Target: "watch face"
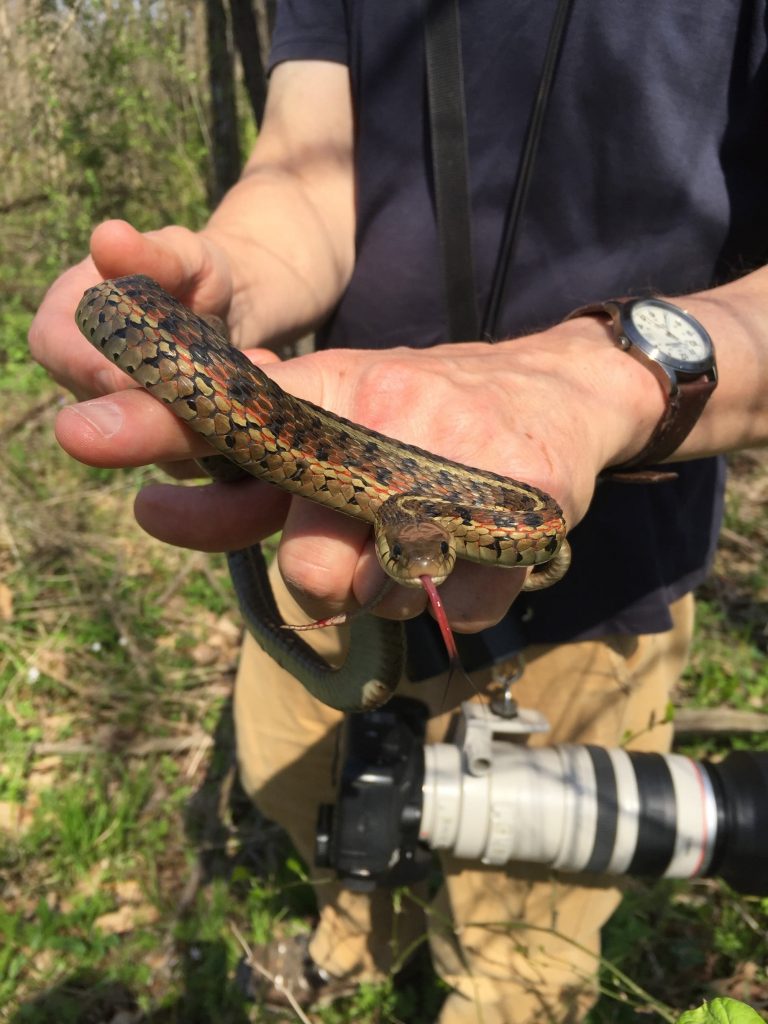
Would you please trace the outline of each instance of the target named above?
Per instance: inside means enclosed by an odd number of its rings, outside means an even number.
[[[632,342],[638,345],[650,355],[683,371],[700,372],[711,365],[713,352],[711,340],[704,328],[692,317],[675,305],[656,299],[634,301],[629,312],[629,321],[634,330],[628,333]]]

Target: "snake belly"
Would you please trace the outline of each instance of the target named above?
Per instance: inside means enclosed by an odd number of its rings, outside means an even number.
[[[86,291],[77,309],[75,320],[86,339],[244,472],[376,526],[378,512],[386,502],[417,508],[452,534],[458,557],[496,566],[544,566],[544,571],[529,574],[525,589],[537,589],[560,579],[570,563],[565,522],[559,505],[546,493],[525,483],[453,462],[363,427],[288,394],[228,341],[212,323],[192,312],[148,277],[136,275],[102,282]],[[230,570],[248,628],[263,648],[320,700],[343,711],[368,710],[381,705],[393,694],[404,669],[402,625],[369,615],[353,619],[350,655],[340,668],[331,668],[297,635],[285,630],[266,579],[262,555],[256,547],[229,555]]]

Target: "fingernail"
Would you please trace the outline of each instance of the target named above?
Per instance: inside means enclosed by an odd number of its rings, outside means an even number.
[[[80,403],[69,410],[84,419],[105,439],[113,437],[122,427],[124,422],[124,416],[122,410],[116,403],[102,399],[96,399]]]

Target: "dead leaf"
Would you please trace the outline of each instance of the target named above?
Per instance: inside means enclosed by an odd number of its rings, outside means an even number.
[[[119,900],[123,904],[139,904],[144,897],[143,891],[139,882],[135,878],[116,882],[114,886],[115,892]]]
[[[24,821],[23,806],[19,803],[7,801],[0,801],[0,831],[10,836],[17,837],[23,833],[24,829]]]
[[[219,617],[215,623],[215,627],[222,637],[229,641],[230,644],[239,644],[242,637],[242,626],[236,623],[228,616],[224,614]]]
[[[202,643],[197,645],[192,649],[191,654],[193,661],[199,666],[206,667],[212,665],[217,661],[220,652],[210,644]]]
[[[148,904],[135,905],[131,904],[125,904],[117,910],[99,916],[94,922],[95,926],[107,934],[120,934],[132,931],[137,927],[154,923],[160,916],[156,907]]]

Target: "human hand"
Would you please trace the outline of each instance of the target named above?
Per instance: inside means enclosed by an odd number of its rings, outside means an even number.
[[[103,279],[134,273],[147,273],[177,297],[199,311],[227,317],[234,336],[243,346],[256,345],[258,324],[252,324],[250,334],[244,317],[239,315],[227,260],[209,237],[177,226],[142,234],[123,221],[107,221],[94,230],[91,242],[91,255],[61,275],[49,289],[32,324],[29,337],[31,354],[59,383],[70,390],[84,404],[64,410],[57,425],[57,435],[68,451],[72,437],[76,448],[70,453],[86,462],[117,467],[148,464],[154,451],[165,446],[167,430],[182,437],[185,432],[165,416],[156,416],[155,403],[148,403],[135,383],[87,343],[74,323],[73,312],[85,290]],[[166,467],[176,476],[201,475],[190,463],[177,461]],[[90,453],[91,434],[84,430],[84,417],[98,417],[96,448]],[[259,353],[260,363],[275,359],[270,352]],[[86,400],[114,394],[113,400],[91,402]],[[111,443],[104,445],[103,440],[111,436]]]
[[[176,226],[142,234],[123,221],[106,221],[94,230],[91,241],[91,255],[61,275],[49,289],[31,326],[29,339],[32,355],[59,383],[82,400],[134,387],[127,375],[110,365],[83,339],[74,322],[74,311],[84,291],[101,280],[133,273],[144,273],[154,278],[170,292],[197,309],[223,316],[229,311],[232,298],[232,284],[226,260],[205,236]]]
[[[145,272],[198,311],[227,317],[234,338],[245,347],[256,342],[259,325],[241,316],[227,261],[209,237],[176,226],[142,234],[123,221],[109,221],[96,228],[91,238],[91,255],[61,275],[48,290],[30,328],[29,341],[32,355],[58,382],[82,401],[61,411],[56,423],[57,439],[72,456],[88,464],[114,468],[160,463],[176,478],[203,475],[193,458],[210,453],[205,445],[85,340],[74,322],[74,312],[84,291],[104,278]],[[269,494],[261,503],[263,514],[247,525],[249,538],[255,528],[263,537],[278,529],[287,500],[268,488]],[[251,353],[260,362],[275,361],[276,355],[265,350]]]
[[[594,370],[585,376],[575,370],[590,353],[590,341],[572,337],[573,353],[567,351],[569,325],[513,344],[444,346],[429,350],[328,352],[270,369],[286,389],[396,436],[461,461],[521,478],[555,494],[564,506],[571,524],[579,518],[588,502],[596,472],[620,450],[605,442],[610,416],[595,414],[612,407],[597,390]],[[294,500],[288,513],[281,555],[282,570],[307,605],[314,597],[318,615],[349,605],[379,588],[378,571],[367,545],[368,528],[317,506]],[[149,531],[167,540],[204,548],[238,547],[263,535],[264,509],[254,511],[254,492],[216,486],[200,489],[154,488],[144,492],[137,504],[137,517]],[[473,630],[498,620],[522,584],[522,573],[490,571],[463,562],[443,591],[455,628]],[[204,454],[206,446],[184,436],[181,447],[162,431],[153,434],[157,458],[178,458],[190,452]],[[399,617],[420,611],[421,595],[397,590],[379,611]],[[102,464],[112,445],[108,442],[101,453],[91,449],[87,460]],[[521,395],[513,418],[509,394]],[[272,511],[284,507],[270,490]],[[603,358],[607,347],[604,336],[596,339]],[[135,398],[154,403],[150,397],[140,392]],[[537,434],[525,428],[536,423]],[[81,440],[75,436],[73,455]]]
[[[285,389],[383,433],[463,463],[531,483],[554,496],[562,505],[569,526],[575,525],[587,510],[599,470],[630,456],[661,413],[662,393],[653,379],[614,346],[605,327],[591,318],[495,347],[480,343],[440,346],[430,349],[327,351],[268,370]],[[367,528],[318,506],[300,501],[291,503],[280,551],[280,568],[295,596],[315,617],[364,601],[380,587],[380,572],[373,556]],[[503,616],[523,584],[523,571],[490,568],[461,561],[440,591],[452,626],[458,631],[472,632],[491,626]],[[396,587],[376,608],[378,614],[407,618],[423,609],[424,593]],[[162,505],[157,511],[157,524],[168,516]]]

